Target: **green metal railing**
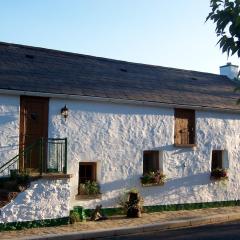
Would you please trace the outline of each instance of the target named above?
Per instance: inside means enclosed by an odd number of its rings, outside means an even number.
[[[10,175],[11,170],[17,170],[31,173],[40,174],[52,172],[57,173],[62,173],[67,174],[67,138],[41,138],[32,144],[24,148],[24,150],[1,166],[0,167],[0,176],[6,176]]]

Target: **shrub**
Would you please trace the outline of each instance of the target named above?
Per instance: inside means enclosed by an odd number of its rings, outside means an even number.
[[[80,222],[81,220],[78,212],[72,211],[70,213],[70,217],[69,215],[70,219],[70,223],[73,224],[77,222]]]

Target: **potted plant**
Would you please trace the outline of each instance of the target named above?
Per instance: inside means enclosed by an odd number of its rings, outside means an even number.
[[[126,216],[129,217],[141,217],[141,214],[143,209],[143,205],[144,201],[139,192],[138,189],[134,188],[126,192],[121,196],[120,197],[118,203],[123,210],[124,214],[128,215]]]
[[[227,174],[227,170],[222,168],[215,168],[217,169],[213,169],[211,173],[211,179],[214,180],[227,180],[228,178]]]
[[[77,198],[83,199],[85,198],[87,199],[92,198],[96,198],[100,196],[101,195],[100,188],[99,184],[95,181],[87,181],[84,183],[80,183],[78,189],[78,193]]]
[[[154,172],[150,172],[143,174],[144,175],[140,178],[141,180],[141,182],[143,186],[150,185],[163,185],[165,183],[166,179],[166,174],[165,176],[162,172],[158,170],[159,171]]]

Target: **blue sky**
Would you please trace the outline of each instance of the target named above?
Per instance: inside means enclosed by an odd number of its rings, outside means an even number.
[[[217,41],[213,23],[205,23],[205,19],[210,10],[209,0],[173,0],[169,1],[163,0],[38,0],[1,0],[0,5],[0,41],[43,47],[91,55],[123,60],[164,66],[217,73],[220,65],[224,65],[228,61],[239,64],[237,57],[227,59],[226,53],[224,56],[216,45]]]

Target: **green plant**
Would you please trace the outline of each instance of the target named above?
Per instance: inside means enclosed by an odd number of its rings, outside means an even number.
[[[31,181],[29,173],[25,171],[21,172],[20,172],[17,170],[11,170],[10,175],[10,179],[9,184],[8,182],[9,187],[13,188],[17,191],[23,191],[30,186],[30,183]]]
[[[166,179],[166,175],[164,175],[161,171],[157,171],[155,172],[150,172],[143,174],[143,176],[139,179],[141,179],[141,183],[144,184],[164,184]]]
[[[118,204],[122,209],[124,214],[127,214],[128,217],[140,217],[143,207],[143,199],[140,195],[139,191],[137,188],[133,188],[129,190],[128,190],[121,195],[118,200]]]
[[[11,169],[10,172],[10,177],[12,180],[16,180],[18,175],[19,175],[19,171],[16,169]]]
[[[70,217],[70,223],[73,224],[77,222],[80,222],[81,220],[78,212],[72,211],[70,213],[69,219]]]
[[[99,184],[95,181],[87,181],[84,183],[80,183],[79,188],[79,192],[80,196],[81,194],[86,195],[93,195],[100,194],[100,188]]]
[[[217,180],[227,180],[228,178],[226,169],[220,168],[215,168],[217,169],[213,169],[211,173],[211,178]]]
[[[211,11],[207,17],[205,21],[212,20],[216,25],[215,31],[218,37],[220,37],[218,42],[223,53],[225,52],[229,55],[227,56],[237,54],[240,58],[240,0],[210,0]]]

